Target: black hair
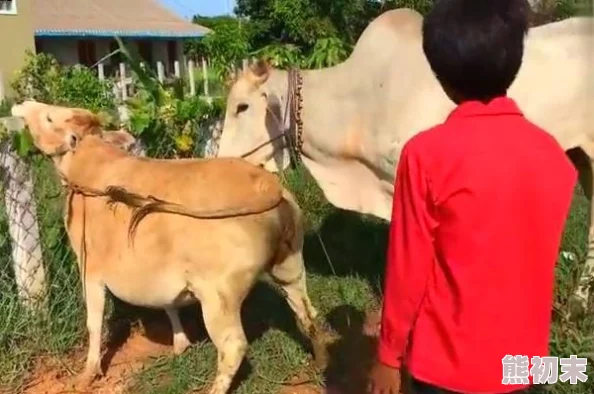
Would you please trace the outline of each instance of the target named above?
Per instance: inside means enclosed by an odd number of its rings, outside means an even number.
[[[522,63],[524,48],[524,41],[529,25],[530,6],[526,0],[437,0],[423,22],[423,50],[433,72],[450,98],[457,103],[468,100],[487,101],[495,97],[505,95],[508,89],[515,79]]]

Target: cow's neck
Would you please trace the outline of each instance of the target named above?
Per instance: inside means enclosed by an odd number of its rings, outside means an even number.
[[[303,78],[301,118],[303,122],[303,139],[302,154],[305,160],[305,164],[309,163],[324,162],[333,157],[341,155],[339,142],[344,140],[345,111],[347,110],[350,93],[354,81],[345,77],[347,65],[341,64],[340,66],[318,70],[302,71]]]
[[[67,154],[52,157],[52,160],[56,169],[57,173],[59,176],[62,184],[64,185],[70,174],[71,165],[72,161],[72,152],[65,153]]]
[[[385,211],[384,207],[392,205],[385,199],[390,199],[393,185],[383,185],[374,172],[373,164],[368,162],[365,153],[368,144],[366,130],[368,126],[365,119],[358,117],[359,107],[357,99],[358,84],[365,82],[353,77],[356,73],[351,62],[346,61],[335,67],[316,70],[301,71],[303,79],[301,119],[303,123],[303,142],[301,153],[303,163],[322,189],[329,202],[339,208],[372,214],[389,220],[390,211]],[[287,81],[287,72],[275,75],[276,86],[282,86],[278,81],[280,75],[284,82],[282,97],[286,97]]]

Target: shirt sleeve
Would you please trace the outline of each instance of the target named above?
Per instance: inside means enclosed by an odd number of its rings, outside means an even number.
[[[429,182],[417,156],[405,145],[399,161],[395,183],[385,277],[384,296],[378,354],[379,361],[394,368],[400,368],[410,332],[413,325],[426,290],[427,282],[430,276],[434,262],[433,232],[436,226],[433,214],[433,203],[429,188]]]

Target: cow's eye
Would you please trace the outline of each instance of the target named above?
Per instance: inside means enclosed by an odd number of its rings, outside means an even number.
[[[240,104],[238,104],[236,111],[236,115],[241,114],[239,113],[245,112],[248,108],[249,107],[248,104],[242,103]]]

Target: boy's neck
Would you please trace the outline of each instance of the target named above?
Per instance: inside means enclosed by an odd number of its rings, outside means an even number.
[[[495,94],[482,97],[467,97],[460,93],[455,89],[451,88],[445,84],[442,83],[442,88],[450,100],[454,102],[458,106],[459,106],[467,102],[480,102],[484,104],[488,104],[494,99],[507,97],[507,90],[500,93],[495,93]]]
[[[505,98],[507,97],[507,93],[503,93],[498,95],[481,98],[459,98],[455,99],[451,97],[451,98],[455,103],[458,107],[459,106],[465,103],[472,102],[480,102],[486,105],[493,101],[493,100],[501,98]]]

